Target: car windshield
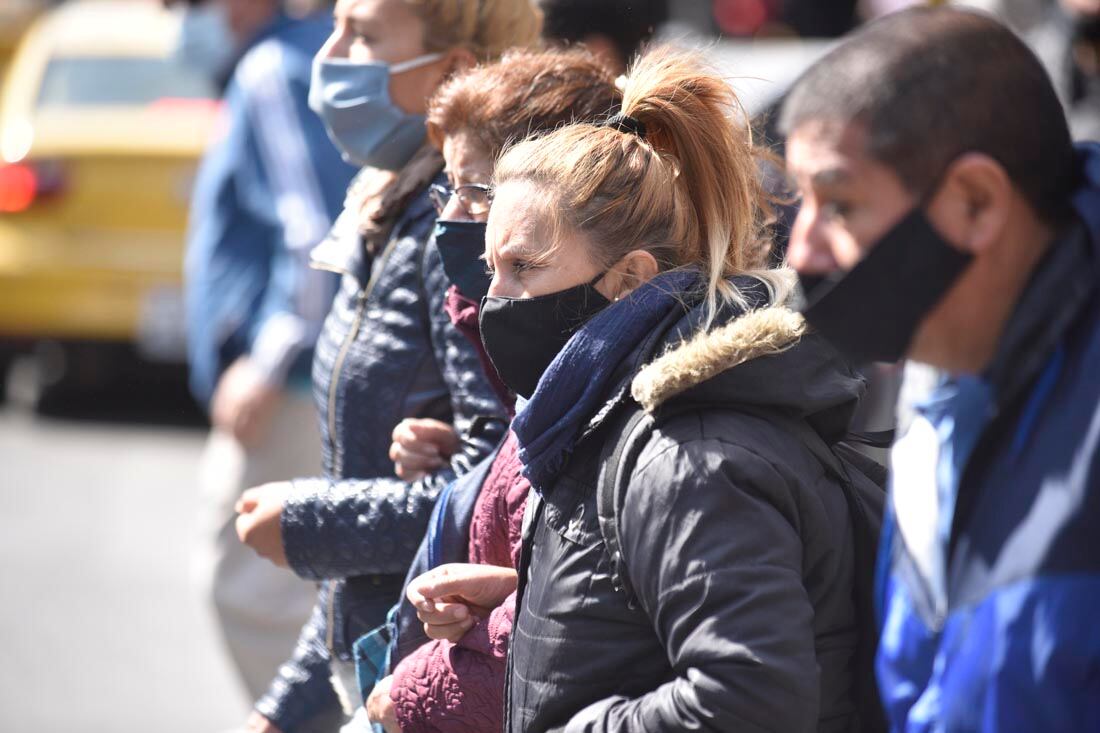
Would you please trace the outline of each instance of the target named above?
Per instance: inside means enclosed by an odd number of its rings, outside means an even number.
[[[214,91],[205,79],[168,59],[148,57],[73,57],[54,58],[47,64],[38,100],[39,107],[64,106],[96,106],[113,105],[144,106],[166,99],[205,99],[213,97]]]

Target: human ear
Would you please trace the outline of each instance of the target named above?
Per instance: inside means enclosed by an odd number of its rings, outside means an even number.
[[[968,153],[957,159],[949,168],[937,193],[928,205],[929,217],[935,227],[951,244],[971,254],[978,255],[992,250],[1002,238],[1008,223],[1014,197],[1014,189],[1006,172],[996,160],[984,154]]]
[[[659,271],[659,266],[655,258],[650,252],[643,250],[634,250],[626,255],[610,268],[607,276],[604,281],[608,292],[603,294],[611,300],[619,300],[657,275]]]
[[[445,76],[449,77],[461,72],[476,65],[477,63],[477,58],[469,49],[462,47],[457,47],[449,50],[445,57]]]

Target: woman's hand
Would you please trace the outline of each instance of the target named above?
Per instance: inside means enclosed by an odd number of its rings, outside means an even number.
[[[423,622],[426,635],[433,639],[456,642],[480,619],[484,618],[517,589],[518,577],[515,569],[489,565],[453,563],[438,567],[418,577],[409,584],[406,592],[408,600],[417,608],[418,618]]]
[[[281,516],[284,502],[291,490],[291,484],[287,482],[277,482],[246,490],[236,504],[235,508],[238,513],[236,528],[239,539],[263,557],[281,567],[288,567],[288,562],[284,549],[281,528]]]
[[[282,731],[258,712],[252,711],[249,716],[244,729],[246,733],[282,733]]]
[[[370,694],[365,704],[369,720],[373,723],[381,724],[387,733],[400,733],[401,729],[396,717],[396,709],[390,694],[394,676],[390,675],[378,682]]]
[[[225,370],[218,382],[211,403],[211,421],[215,427],[230,434],[244,447],[254,447],[262,442],[267,433],[283,395],[281,388],[265,381],[247,357],[241,357]]]
[[[459,449],[459,439],[452,425],[432,419],[407,418],[397,425],[392,434],[392,442],[388,456],[394,461],[396,475],[406,481],[415,481],[444,466],[448,459]]]

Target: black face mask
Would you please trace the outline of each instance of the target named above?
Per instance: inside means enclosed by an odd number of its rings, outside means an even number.
[[[485,222],[437,220],[434,234],[437,247],[441,255],[443,268],[449,280],[463,296],[478,302],[486,295],[491,279],[487,272],[484,259],[486,226]]]
[[[972,260],[972,256],[949,245],[931,225],[921,207],[917,207],[882,237],[866,256],[849,271],[835,273],[825,278],[812,275],[800,276],[807,300],[803,313],[807,321],[855,364],[873,361],[897,361],[904,356],[921,322],[941,300]]]
[[[602,273],[592,281],[558,292],[527,299],[487,296],[482,300],[479,319],[482,342],[489,357],[505,385],[518,395],[530,399],[542,375],[569,340],[589,319],[611,303],[593,287],[606,273]]]

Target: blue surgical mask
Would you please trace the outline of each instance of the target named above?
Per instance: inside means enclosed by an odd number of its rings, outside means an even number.
[[[224,5],[214,0],[209,0],[201,5],[190,5],[183,9],[179,34],[173,53],[176,62],[195,70],[211,81],[220,84],[227,78],[237,51],[237,41],[230,27]]]
[[[352,62],[345,59],[315,58],[309,98],[310,108],[320,116],[331,139],[348,163],[392,170],[401,169],[423,144],[426,137],[425,116],[405,113],[393,103],[389,94],[389,83],[392,76],[425,66],[442,58],[442,54],[432,53],[393,66],[379,62]]]

